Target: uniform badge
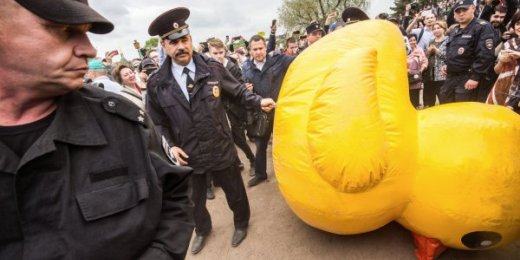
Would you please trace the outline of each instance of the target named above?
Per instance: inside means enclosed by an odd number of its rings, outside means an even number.
[[[492,50],[494,45],[493,43],[493,39],[487,39],[486,41],[485,39],[485,44],[486,48],[489,48],[487,49]]]
[[[173,28],[175,29],[179,28],[179,24],[175,22],[173,24]]]
[[[219,86],[213,86],[212,92],[213,92],[214,97],[218,98],[220,95],[220,91]]]
[[[462,47],[458,49],[458,54],[461,55],[464,53],[465,49]]]

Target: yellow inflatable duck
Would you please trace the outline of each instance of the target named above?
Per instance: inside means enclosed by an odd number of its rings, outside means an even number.
[[[319,229],[338,234],[355,234],[371,231],[395,220],[410,230],[426,237],[437,239],[449,247],[471,250],[493,248],[520,239],[520,117],[504,107],[473,103],[462,103],[443,105],[417,112],[409,102],[404,42],[398,28],[389,22],[376,20],[354,23],[325,37],[307,49],[294,61],[285,77],[276,110],[273,148],[274,166],[280,189],[290,208],[306,223]]]

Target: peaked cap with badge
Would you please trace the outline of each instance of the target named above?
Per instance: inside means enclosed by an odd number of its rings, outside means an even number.
[[[306,27],[306,30],[307,34],[310,34],[315,31],[320,30],[321,30],[324,34],[325,32],[318,22],[316,21],[312,21],[314,22],[311,22],[309,26]]]
[[[178,7],[165,12],[158,16],[150,25],[148,29],[149,36],[158,36],[162,39],[176,40],[182,37],[190,34],[186,21],[189,17],[190,13],[189,9],[182,7]]]

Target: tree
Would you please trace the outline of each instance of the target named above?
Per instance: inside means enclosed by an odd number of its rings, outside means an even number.
[[[405,7],[407,4],[411,4],[412,2],[416,2],[418,3],[420,8],[422,9],[423,6],[437,3],[437,0],[418,0],[420,1],[414,0],[394,0],[394,7],[389,8],[394,12],[394,15],[399,16],[400,16],[404,15],[405,11]]]
[[[151,37],[151,38],[147,40],[145,44],[144,49],[148,51],[153,48],[157,48],[159,40],[159,38],[157,37]]]
[[[280,24],[288,30],[300,29],[308,26],[311,21],[317,21],[323,25],[328,15],[335,10],[339,12],[339,14],[347,7],[355,6],[365,10],[369,7],[370,1],[364,0],[283,0],[282,6],[278,10]]]

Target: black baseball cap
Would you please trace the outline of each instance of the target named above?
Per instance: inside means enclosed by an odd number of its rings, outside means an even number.
[[[158,35],[162,39],[166,39],[174,40],[182,37],[189,34],[188,24],[185,23],[191,13],[188,8],[182,7],[178,7],[165,12],[158,16],[150,25],[148,29],[149,36],[154,36]]]
[[[72,25],[87,24],[91,24],[92,26],[89,31],[98,34],[105,34],[111,32],[114,28],[113,24],[89,6],[88,0],[14,0],[19,4],[36,15],[46,20],[60,24]]]
[[[347,24],[351,23],[370,19],[366,13],[362,10],[360,8],[354,7],[347,7],[342,13],[341,17],[342,17],[343,22],[347,23]]]
[[[454,12],[455,11],[460,8],[468,8],[472,5],[474,5],[474,4],[473,0],[458,0],[460,1],[456,1],[453,7]]]

